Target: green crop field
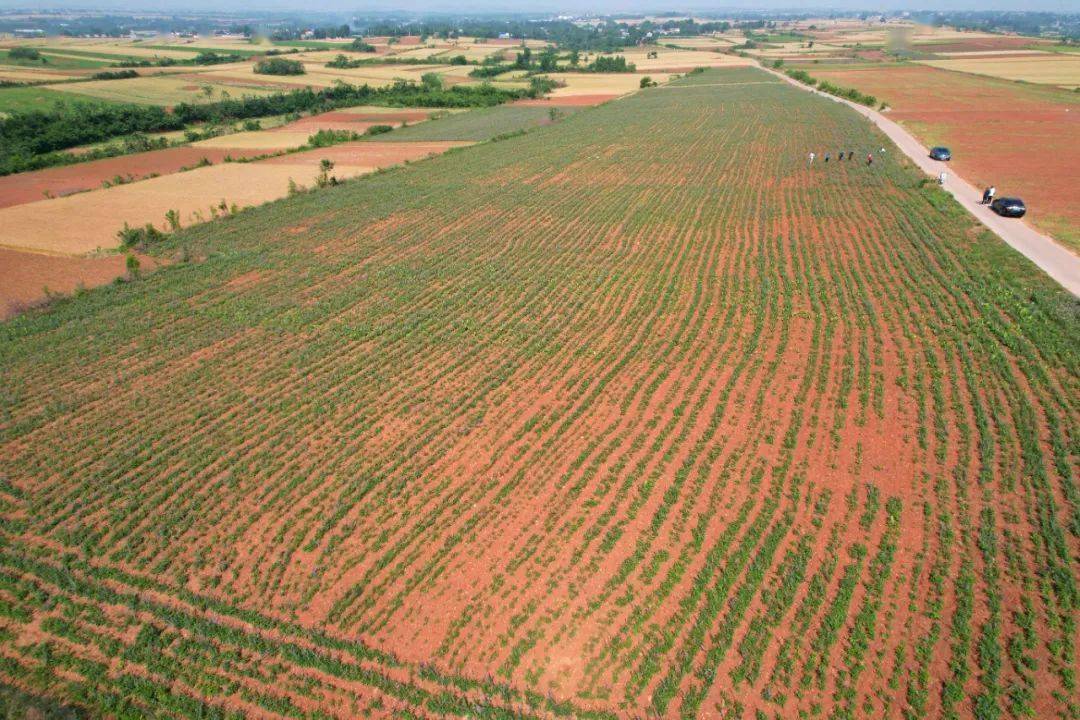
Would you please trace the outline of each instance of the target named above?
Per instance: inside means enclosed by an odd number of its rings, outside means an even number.
[[[551,108],[539,106],[504,105],[488,108],[473,109],[466,112],[449,114],[439,118],[403,128],[396,128],[393,132],[372,136],[371,140],[377,142],[452,140],[471,141],[484,141],[499,135],[521,131],[551,122]],[[566,116],[579,109],[578,107],[556,107],[556,118]]]
[[[12,87],[0,87],[0,114],[8,114],[38,110],[52,110],[58,102],[68,104],[77,103],[100,104],[108,102],[99,98],[78,97],[56,90],[39,86],[14,86]]]
[[[751,71],[712,71],[572,115],[502,142],[481,144],[178,232],[157,248],[169,265],[133,281],[86,292],[0,325],[0,683],[101,717],[522,717],[1067,717],[1078,713],[1076,683],[1080,305],[985,230],[894,152],[862,161],[888,141],[852,110]],[[851,148],[859,161],[806,166],[807,152]]]

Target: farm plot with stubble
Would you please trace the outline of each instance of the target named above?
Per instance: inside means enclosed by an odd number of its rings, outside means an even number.
[[[96,290],[0,326],[0,460],[0,608],[0,680],[21,689],[118,717],[527,717],[992,717],[1075,714],[1078,388],[1079,307],[890,152],[869,167],[860,162],[805,165],[808,148],[877,149],[885,140],[848,108],[747,71],[712,71],[716,82],[640,93],[498,143],[486,143],[180,232],[158,251],[173,263],[141,280]]]

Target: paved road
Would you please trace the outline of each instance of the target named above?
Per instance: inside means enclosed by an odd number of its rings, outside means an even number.
[[[1024,255],[1075,296],[1080,297],[1080,258],[1047,236],[1035,230],[1021,220],[1002,218],[980,203],[982,191],[954,173],[947,164],[930,159],[926,148],[900,125],[875,110],[842,98],[816,91],[784,74],[768,68],[762,68],[797,87],[846,105],[868,118],[892,140],[919,167],[935,178],[943,169],[949,174],[943,187],[952,194],[966,210],[1009,245]]]

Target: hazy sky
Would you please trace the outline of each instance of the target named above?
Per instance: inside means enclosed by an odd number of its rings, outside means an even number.
[[[1078,0],[1027,0],[1019,4],[1014,0],[824,0],[726,0],[722,2],[661,0],[590,0],[586,2],[567,0],[474,0],[466,4],[456,0],[322,0],[312,4],[289,0],[252,0],[244,2],[213,0],[0,0],[0,9],[33,9],[66,8],[141,11],[233,11],[240,12],[260,10],[306,12],[352,12],[400,10],[463,13],[494,12],[561,12],[574,13],[591,12],[704,11],[721,12],[725,9],[795,10],[802,11],[820,9],[881,11],[886,10],[1039,10],[1074,13],[1078,11]]]

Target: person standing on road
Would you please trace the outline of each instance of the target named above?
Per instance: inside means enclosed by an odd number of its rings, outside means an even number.
[[[940,186],[944,186],[945,182],[946,182],[948,177],[946,172],[943,171],[939,173],[938,181]]]
[[[809,156],[808,167],[810,164],[811,166],[814,161],[816,156],[814,152],[810,151]]]
[[[980,204],[985,205],[989,203],[990,199],[990,189],[988,186],[984,191],[981,199]]]
[[[988,194],[987,204],[992,203],[996,194],[996,186],[991,185],[987,192]]]

